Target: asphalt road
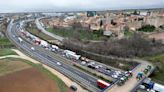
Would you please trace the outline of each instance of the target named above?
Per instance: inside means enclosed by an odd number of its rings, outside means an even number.
[[[71,78],[77,82],[78,82],[87,88],[91,91],[95,92],[99,92],[101,90],[97,88],[97,83],[96,85],[97,78],[96,78],[81,71],[72,67],[72,66],[66,64],[61,62],[50,56],[45,52],[47,51],[40,51],[40,49],[33,45],[25,41],[22,42],[24,43],[20,43],[17,36],[19,36],[17,32],[16,25],[16,23],[13,24],[12,22],[8,25],[7,34],[7,35],[10,39],[11,40],[21,49],[28,54],[29,54],[33,57],[40,60],[43,63],[57,70],[70,78]],[[57,62],[60,62],[63,64],[61,66],[57,65]],[[35,47],[35,51],[33,51],[32,52],[31,47]]]
[[[40,21],[39,20],[43,18],[39,18],[35,20],[36,25],[38,29],[42,31],[43,33],[52,37],[60,41],[62,41],[64,38],[60,36],[53,34],[45,30],[42,26]]]

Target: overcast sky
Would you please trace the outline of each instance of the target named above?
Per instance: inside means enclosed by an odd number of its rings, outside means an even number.
[[[71,11],[88,10],[104,10],[121,9],[125,9],[130,8],[128,9],[135,8],[164,8],[164,0],[0,0],[0,12],[13,12],[18,11],[16,12],[25,11],[60,11]]]

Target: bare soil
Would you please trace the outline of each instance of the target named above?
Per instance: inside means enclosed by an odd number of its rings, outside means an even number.
[[[58,89],[55,82],[49,78],[48,77],[48,76],[34,68],[28,68],[30,69],[25,69],[21,71],[15,72],[11,74],[10,74],[0,77],[0,92],[58,92]]]
[[[164,40],[164,32],[160,32],[162,33],[157,33],[149,35],[149,38],[155,38],[157,40]]]

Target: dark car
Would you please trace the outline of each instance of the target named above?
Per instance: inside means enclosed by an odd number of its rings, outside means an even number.
[[[71,90],[76,91],[77,91],[77,87],[73,85],[71,85],[70,88]]]

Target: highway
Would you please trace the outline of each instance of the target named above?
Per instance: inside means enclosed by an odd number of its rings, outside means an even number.
[[[8,26],[7,31],[6,33],[9,39],[13,42],[14,42],[15,45],[22,50],[27,54],[32,56],[34,58],[39,60],[40,62],[49,66],[60,72],[66,76],[70,78],[76,82],[77,82],[83,86],[84,87],[93,92],[98,92],[101,90],[97,88],[97,83],[96,85],[97,78],[90,75],[77,69],[70,65],[68,65],[59,61],[53,57],[49,56],[49,55],[46,50],[42,51],[40,51],[40,49],[41,47],[33,45],[30,43],[24,40],[23,43],[20,43],[17,37],[19,36],[20,37],[18,33],[18,29],[16,27],[16,23],[12,23],[12,20]],[[57,62],[61,62],[62,64],[61,66],[57,65]],[[31,47],[35,47],[35,51],[31,50]]]

